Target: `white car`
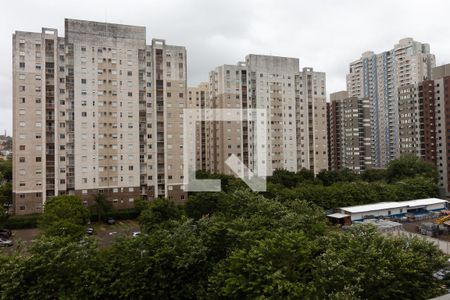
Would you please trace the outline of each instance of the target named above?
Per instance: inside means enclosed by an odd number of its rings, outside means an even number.
[[[133,238],[134,237],[137,237],[141,235],[141,232],[140,231],[136,231],[132,233]]]
[[[13,246],[13,242],[10,240],[4,239],[0,239],[0,247],[8,247]]]

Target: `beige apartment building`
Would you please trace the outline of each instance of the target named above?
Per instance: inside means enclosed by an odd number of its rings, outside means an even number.
[[[230,175],[241,175],[244,171],[244,165],[253,168],[253,146],[251,140],[251,123],[244,119],[240,121],[212,121],[206,122],[206,130],[205,134],[206,146],[206,171]],[[240,63],[237,65],[223,65],[210,72],[209,79],[210,97],[205,106],[206,109],[217,110],[216,116],[220,119],[225,118],[225,114],[222,110],[229,109],[240,110],[244,116],[246,108],[252,108],[248,98],[247,79],[247,69],[245,63]],[[244,163],[238,171],[238,174],[234,173],[225,162],[230,155],[235,155]]]
[[[297,170],[306,169],[312,170],[316,174],[322,170],[328,169],[327,128],[326,91],[326,76],[324,72],[316,72],[311,68],[303,68],[296,80],[297,89],[296,110],[297,140]]]
[[[13,38],[13,105],[14,153],[13,188],[14,210],[16,214],[40,213],[47,198],[56,195],[70,194],[80,196],[85,204],[89,205],[97,193],[104,193],[116,208],[132,207],[135,199],[141,196],[151,199],[160,196],[172,198],[176,201],[184,201],[182,160],[182,112],[186,104],[187,91],[186,80],[186,51],[184,47],[166,45],[164,40],[152,40],[151,46],[146,44],[146,31],[144,27],[65,19],[65,37],[53,29],[43,28],[41,33],[15,31]]]
[[[268,176],[272,175],[273,171],[277,169],[283,169],[295,172],[304,168],[312,170],[316,173],[328,168],[326,106],[326,84],[325,73],[314,71],[310,68],[299,69],[299,60],[295,58],[259,55],[247,55],[245,62],[241,62],[236,65],[226,65],[220,66],[210,73],[209,87],[210,91],[210,99],[206,103],[205,108],[224,109],[241,109],[244,113],[249,109],[267,109],[267,157],[262,158],[266,163]],[[232,155],[236,155],[242,162],[252,170],[255,165],[258,154],[254,145],[256,128],[252,120],[243,119],[242,121],[207,122],[205,134],[206,146],[206,170],[212,172],[236,175],[225,163],[226,159]],[[244,172],[243,168],[238,172]]]
[[[330,169],[335,170],[346,168],[358,172],[371,168],[372,164],[371,157],[371,138],[370,115],[370,107],[369,98],[362,99],[355,97],[349,97],[347,91],[342,91],[330,94],[330,101],[328,113],[329,115],[329,140],[330,162]]]
[[[206,130],[210,126],[205,120],[201,120],[201,115],[200,116],[200,120],[195,124],[196,158],[196,170],[206,171],[209,165],[206,156],[207,151],[206,144]],[[196,109],[202,114],[206,106],[209,102],[209,84],[205,82],[195,87],[188,87],[188,91],[187,108],[192,109]]]

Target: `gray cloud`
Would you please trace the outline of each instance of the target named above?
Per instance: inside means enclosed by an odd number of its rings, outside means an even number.
[[[191,0],[139,1],[135,0],[121,1],[104,0],[72,1],[45,0],[39,1],[20,1],[10,1],[0,9],[0,63],[0,133],[5,127],[11,133],[12,84],[11,79],[11,35],[15,30],[40,31],[42,27],[54,27],[63,35],[64,18],[73,18],[147,26],[147,38],[164,38],[168,43],[186,46],[188,53],[188,66],[189,84],[193,85],[208,79],[208,72],[220,64],[233,64],[244,59],[246,54],[253,53],[299,57],[301,67],[308,66],[327,73],[328,93],[345,89],[345,78],[349,62],[358,58],[363,51],[370,50],[380,52],[390,48],[403,37],[412,37],[422,42],[430,43],[432,51],[436,56],[438,64],[450,62],[450,40],[444,35],[450,31],[447,14],[450,9],[450,1],[440,0],[426,2],[413,0],[377,1],[344,0],[340,1],[327,0],[309,1],[273,0],[259,1],[229,0],[225,1]]]

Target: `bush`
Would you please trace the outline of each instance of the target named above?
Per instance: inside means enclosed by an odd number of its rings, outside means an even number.
[[[138,210],[134,208],[129,208],[131,209],[127,209],[113,210],[106,213],[103,215],[107,218],[110,217],[116,220],[124,220],[135,219],[139,216],[139,212]],[[90,219],[92,221],[98,221],[98,216],[95,214],[91,214]]]
[[[30,215],[23,215],[13,216],[9,217],[5,225],[5,228],[12,229],[22,229],[37,228],[37,223],[40,216],[40,214],[34,214]]]

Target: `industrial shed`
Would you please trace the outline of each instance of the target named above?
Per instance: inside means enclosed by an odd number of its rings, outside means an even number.
[[[409,213],[417,215],[429,213],[435,211],[440,211],[447,208],[448,201],[446,200],[434,198],[430,198],[426,199],[422,199],[396,202],[386,202],[364,205],[344,207],[338,209],[339,212],[350,216],[352,221],[359,220],[369,217],[402,217]]]

